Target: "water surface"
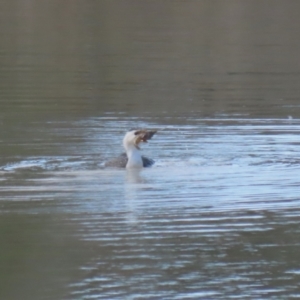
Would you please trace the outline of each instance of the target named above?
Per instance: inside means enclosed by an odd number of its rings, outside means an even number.
[[[15,0],[1,3],[0,99],[0,299],[11,299],[285,299],[300,298],[299,281],[299,133],[300,129],[299,96],[299,3],[295,1],[189,1],[52,1],[48,3]],[[104,161],[122,153],[121,141],[128,128],[155,128],[159,132],[143,149],[143,153],[157,161],[153,168],[137,171],[104,169]]]

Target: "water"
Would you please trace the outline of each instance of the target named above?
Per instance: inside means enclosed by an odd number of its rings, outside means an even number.
[[[295,299],[300,298],[299,267],[299,143],[300,123],[299,100],[299,2],[275,1],[228,2],[192,1],[75,1],[67,4],[53,0],[51,5],[37,1],[10,1],[1,5],[0,93],[0,251],[0,299]],[[103,168],[104,162],[122,152],[121,140],[128,128],[155,128],[159,131],[143,149],[143,153],[157,161],[152,168],[136,171]]]
[[[112,116],[72,123],[67,131],[69,140],[81,140],[83,134],[88,138],[77,148],[67,147],[68,155],[30,157],[1,167],[1,211],[8,238],[12,235],[23,249],[24,245],[35,250],[46,268],[44,272],[52,272],[67,284],[70,299],[144,298],[187,299],[234,297],[248,299],[267,297],[277,299],[286,295],[298,295],[297,281],[299,274],[297,249],[299,245],[299,183],[298,176],[299,168],[298,150],[299,120],[279,119],[191,119],[185,121],[187,125],[160,125],[151,118],[141,121]],[[158,129],[158,133],[143,150],[157,160],[154,168],[138,171],[104,169],[102,165],[105,159],[120,152],[122,133],[134,124]],[[30,274],[34,277],[41,270],[33,270],[29,267],[17,276]],[[23,254],[25,260],[36,260],[32,253]],[[55,285],[51,276],[41,275],[51,285]],[[9,229],[20,224],[22,229]],[[26,237],[18,239],[18,231]],[[56,130],[56,135],[62,135],[62,130]],[[8,272],[12,273],[11,266],[6,266]],[[51,262],[43,261],[50,258]]]

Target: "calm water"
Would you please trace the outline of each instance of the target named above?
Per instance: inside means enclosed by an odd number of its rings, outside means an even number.
[[[0,52],[0,236],[0,299],[237,299],[299,299],[300,260],[299,256],[300,234],[299,142],[300,126],[299,80],[300,72],[299,12],[300,2],[294,1],[146,1],[72,1],[63,2],[9,1],[1,3]],[[121,141],[125,132],[134,127],[158,129],[158,133],[143,149],[144,154],[156,160],[154,168],[137,171],[104,169],[104,161],[122,153]]]

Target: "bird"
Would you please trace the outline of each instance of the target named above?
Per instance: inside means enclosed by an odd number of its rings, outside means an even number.
[[[141,151],[140,144],[143,143],[147,143],[148,139],[149,141],[157,131],[157,130],[136,129],[132,129],[126,133],[123,139],[123,145],[125,152],[118,157],[114,159],[110,160],[105,163],[105,167],[123,168],[132,169],[139,169],[152,166],[155,163],[153,159],[145,157],[146,156],[141,155]]]

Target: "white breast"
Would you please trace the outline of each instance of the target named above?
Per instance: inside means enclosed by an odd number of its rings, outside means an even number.
[[[139,150],[135,149],[132,149],[132,151],[127,151],[128,161],[126,167],[127,168],[143,168],[143,163],[141,155]]]

